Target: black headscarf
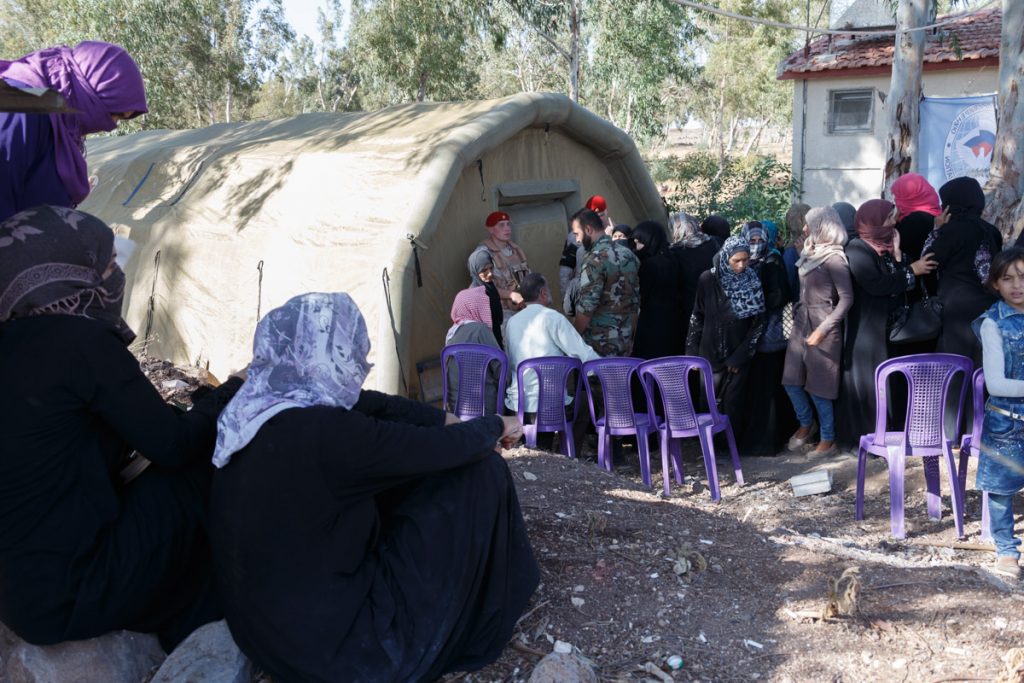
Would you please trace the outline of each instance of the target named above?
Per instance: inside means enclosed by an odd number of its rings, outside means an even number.
[[[665,229],[660,223],[653,221],[643,221],[636,226],[632,232],[632,238],[634,242],[638,241],[644,244],[644,248],[636,252],[638,256],[642,261],[667,251],[668,247],[668,242]]]
[[[723,217],[716,215],[710,215],[701,224],[701,231],[717,239],[721,245],[730,235],[731,229],[729,222]]]
[[[971,218],[980,218],[985,206],[985,197],[983,189],[977,180],[971,177],[959,177],[949,181],[942,186],[939,191],[943,209],[949,208],[950,218],[964,217]]]
[[[857,209],[851,204],[847,202],[835,202],[832,206],[837,212],[850,240],[858,237],[855,221],[855,218]]]
[[[983,189],[977,180],[971,177],[959,177],[949,181],[940,188],[939,193],[943,210],[948,209],[950,219],[940,230],[967,230],[979,235],[979,244],[974,256],[974,268],[980,282],[987,282],[992,257],[999,252],[1002,246],[1002,238],[997,228],[981,218],[985,205],[985,197]],[[934,229],[925,242],[923,249],[926,253],[939,232]]]

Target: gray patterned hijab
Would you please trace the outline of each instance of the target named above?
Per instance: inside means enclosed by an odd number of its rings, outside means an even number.
[[[685,248],[692,248],[698,246],[704,242],[711,239],[711,236],[701,231],[700,225],[695,217],[684,212],[678,212],[670,215],[669,219],[672,236],[672,246],[681,246]]]
[[[122,318],[121,313],[126,276],[116,264],[104,279],[114,251],[114,234],[110,227],[92,215],[71,208],[43,205],[17,213],[0,224],[0,322],[41,315],[73,315],[108,323],[128,345],[136,336]]]
[[[363,382],[372,366],[366,360],[370,345],[364,318],[356,305],[346,293],[309,293],[294,297],[282,306],[269,312],[257,325],[254,341],[254,354],[243,386],[228,404],[218,419],[217,441],[212,463],[223,468],[233,455],[247,446],[263,425],[276,414],[293,407],[329,406],[349,409],[357,402]]]

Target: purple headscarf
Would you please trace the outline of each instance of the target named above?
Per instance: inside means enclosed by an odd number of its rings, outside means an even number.
[[[77,113],[50,113],[55,142],[57,170],[73,202],[78,205],[90,192],[85,155],[84,135],[112,130],[117,126],[110,114],[131,112],[136,115],[148,112],[142,76],[137,65],[123,48],[109,43],[88,41],[78,44],[74,49],[63,46],[36,51],[13,62],[0,60],[0,78],[17,81],[31,87],[48,88],[60,93]]]
[[[39,206],[16,214],[0,224],[0,322],[42,315],[70,315],[84,317],[107,323],[129,344],[136,337],[120,315],[126,278],[119,266],[111,265],[114,249],[114,234],[110,227],[94,216],[67,207]]]

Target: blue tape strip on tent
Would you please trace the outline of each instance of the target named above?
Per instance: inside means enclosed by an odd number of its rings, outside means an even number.
[[[148,178],[152,171],[155,165],[155,162],[150,164],[150,165],[143,177],[135,187],[127,198],[122,204],[122,206],[128,206],[129,203],[141,188]]]

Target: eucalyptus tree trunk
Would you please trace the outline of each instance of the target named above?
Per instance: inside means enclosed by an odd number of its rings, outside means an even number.
[[[989,180],[986,186],[987,199],[985,217],[1002,231],[1004,239],[1018,236],[1024,226],[1024,119],[1024,105],[1020,101],[1024,71],[1024,3],[1019,0],[1002,0],[1002,30],[1001,34],[997,132]]]
[[[925,42],[925,31],[899,32],[926,25],[929,14],[929,0],[899,0],[896,16],[896,36],[889,93],[885,100],[885,120],[887,131],[885,146],[886,160],[883,175],[883,189],[887,192],[893,181],[901,175],[917,170],[917,146],[920,120],[919,109],[922,92],[922,71]]]
[[[569,54],[570,80],[570,96],[573,102],[579,102],[580,53],[580,45],[581,41],[580,30],[582,19],[582,0],[572,0],[572,5],[570,13],[570,32],[571,40]]]

